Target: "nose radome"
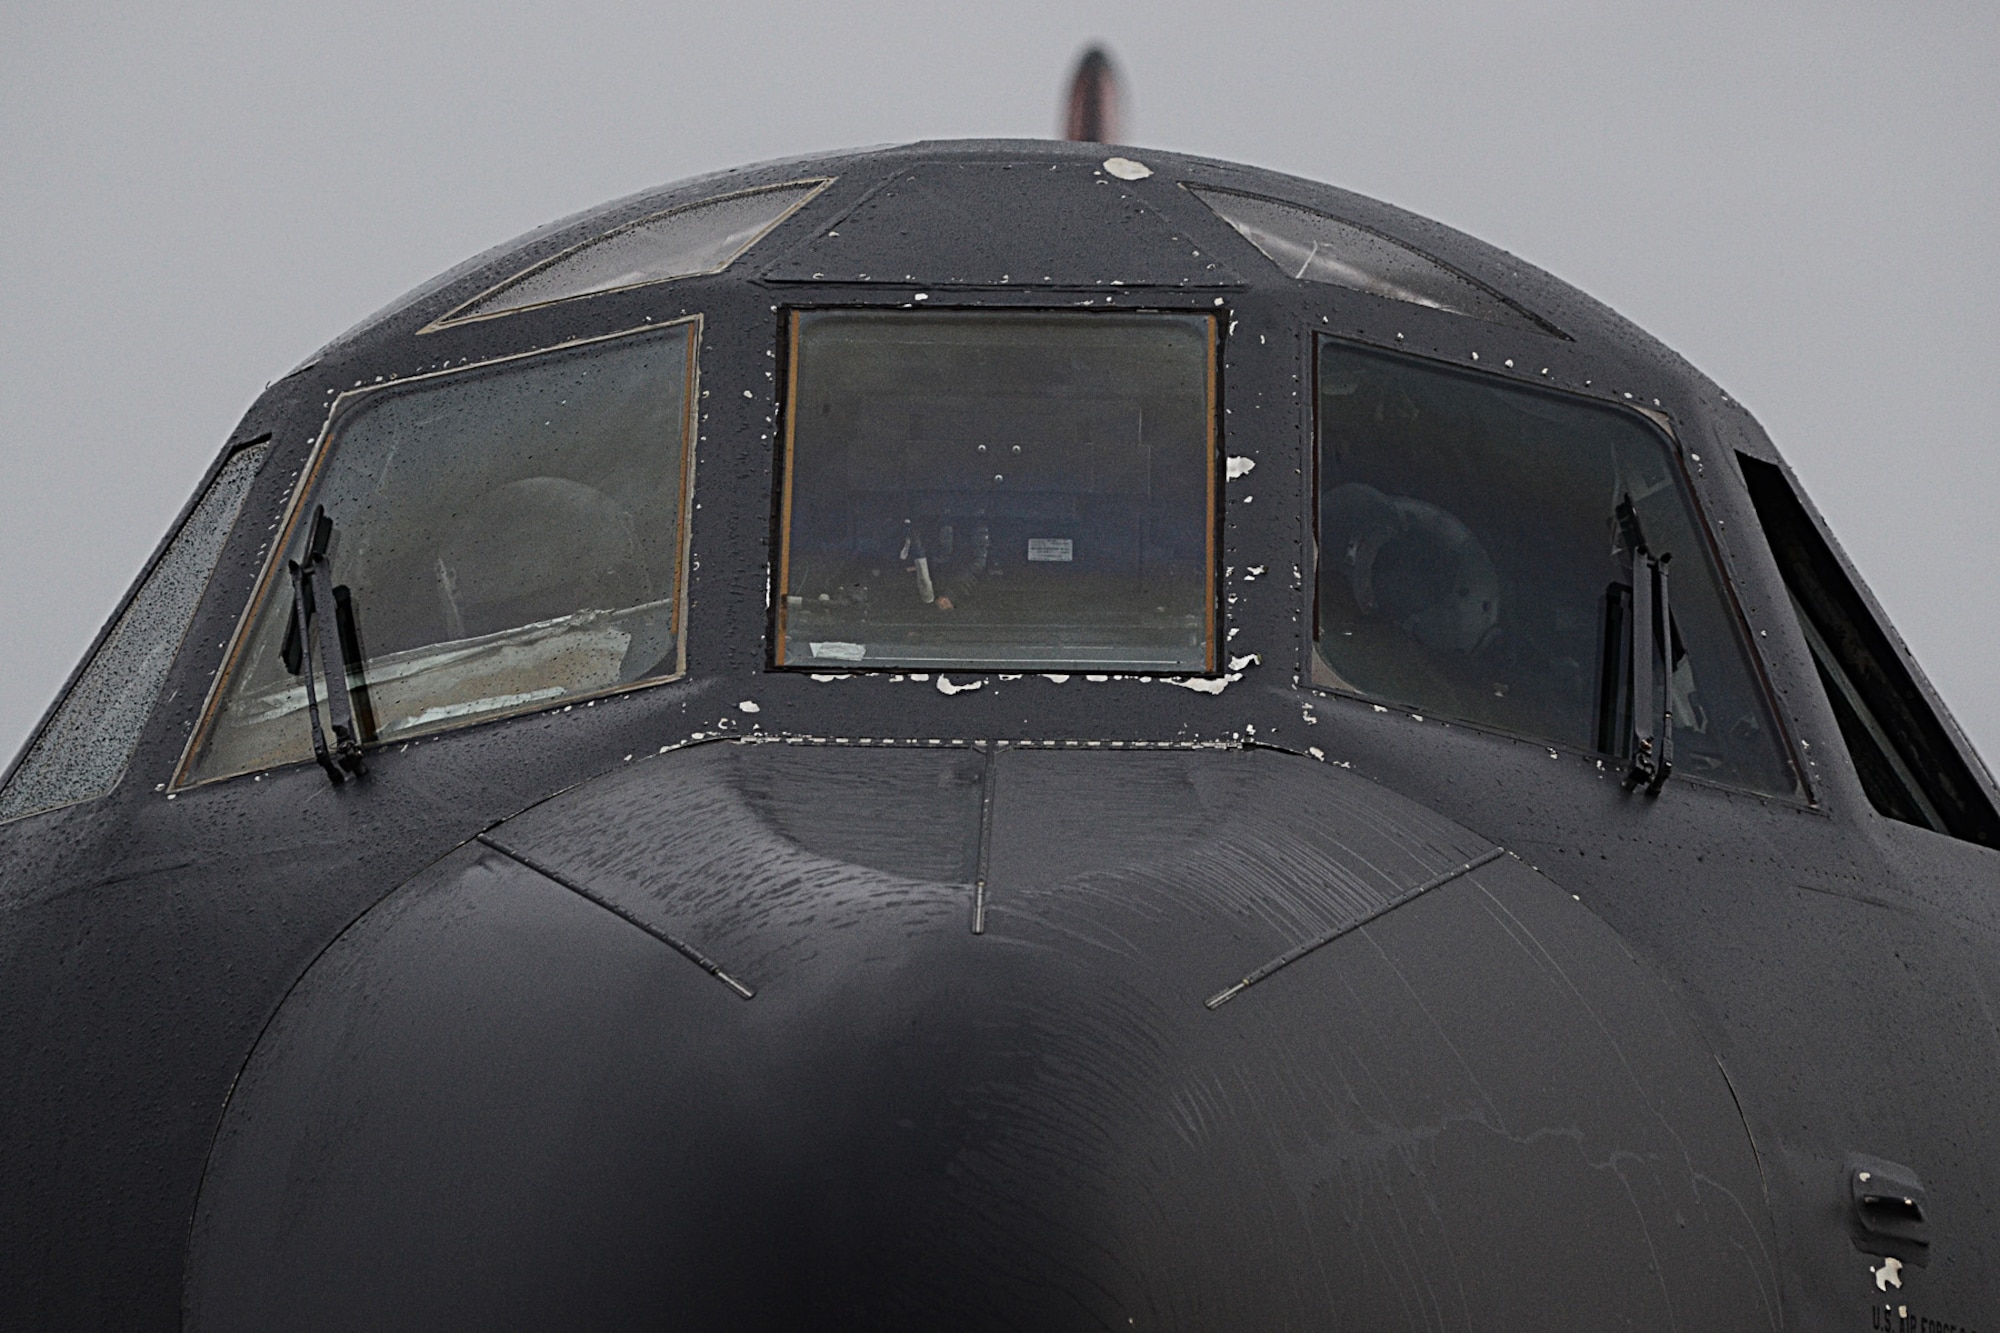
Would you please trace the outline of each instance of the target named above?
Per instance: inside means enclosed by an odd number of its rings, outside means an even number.
[[[1268,751],[1100,753],[991,748],[874,751],[720,743],[642,764],[539,806],[430,869],[358,923],[297,987],[239,1081],[206,1179],[191,1250],[187,1311],[193,1327],[470,1326],[1008,1328],[1490,1326],[1564,1307],[1648,1328],[1728,1306],[1732,1326],[1772,1285],[1754,1161],[1719,1075],[1661,987],[1572,899],[1468,832],[1345,772]]]

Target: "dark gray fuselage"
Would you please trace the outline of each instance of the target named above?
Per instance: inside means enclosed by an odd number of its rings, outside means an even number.
[[[1783,464],[1749,413],[1658,342],[1553,278],[1440,225],[1330,187],[1249,168],[1128,148],[1150,176],[1106,175],[1099,144],[933,143],[748,168],[631,197],[485,254],[341,340],[263,394],[229,442],[269,445],[123,777],[110,792],[0,824],[0,1322],[26,1327],[295,1327],[1862,1328],[1897,1307],[1938,1327],[2000,1328],[2000,850],[1882,815],[1864,791],[1737,459]],[[372,747],[365,777],[336,785],[310,760],[196,783],[176,777],[337,397],[353,388],[700,316],[681,672],[672,680]],[[1216,316],[1215,669],[1207,674],[781,669],[772,653],[791,310],[827,308],[1183,311]],[[1316,339],[1326,336],[1653,414],[1670,432],[1800,794],[1761,795],[1677,773],[1653,796],[1629,789],[1616,761],[1315,684]],[[532,262],[679,202],[811,176],[833,183],[725,269],[477,320],[431,324]],[[1534,314],[1542,330],[1288,277],[1185,189],[1188,183],[1296,202],[1403,242]],[[1921,1177],[1923,1246],[1868,1241],[1853,1183],[1863,1161]]]

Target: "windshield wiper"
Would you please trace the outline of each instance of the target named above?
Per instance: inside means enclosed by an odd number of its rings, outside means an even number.
[[[1646,544],[1630,495],[1619,502],[1615,515],[1630,558],[1630,610],[1625,620],[1631,726],[1628,765],[1623,785],[1629,790],[1643,788],[1648,795],[1657,795],[1673,771],[1673,711],[1672,706],[1673,638],[1668,571],[1671,554],[1652,556]]]
[[[303,678],[315,759],[335,785],[366,773],[349,681],[350,657],[358,664],[359,654],[348,587],[332,587],[331,564],[326,552],[335,526],[320,504],[311,517],[303,559],[288,562],[294,595],[291,619],[280,653],[287,671]],[[328,724],[323,729],[314,678],[316,668],[324,674],[327,686]],[[327,743],[326,730],[332,732],[332,747]]]

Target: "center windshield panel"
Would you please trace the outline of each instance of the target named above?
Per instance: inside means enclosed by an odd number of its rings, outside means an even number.
[[[1214,665],[1215,322],[1202,314],[814,310],[792,315],[776,664],[817,669],[970,668],[1202,673]]]
[[[1670,642],[1659,647],[1676,773],[1772,794],[1793,795],[1799,787],[1683,479],[1673,442],[1638,412],[1322,338],[1318,354],[1318,576],[1314,678],[1318,684],[1552,744],[1625,758],[1631,748],[1631,661],[1634,649],[1633,570],[1651,560],[1671,568]]]

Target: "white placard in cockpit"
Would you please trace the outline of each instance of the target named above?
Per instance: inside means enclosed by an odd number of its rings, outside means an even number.
[[[1031,562],[1073,562],[1073,540],[1068,538],[1051,538],[1040,537],[1027,539],[1027,559]]]

